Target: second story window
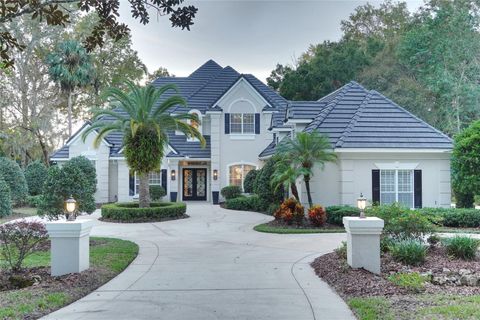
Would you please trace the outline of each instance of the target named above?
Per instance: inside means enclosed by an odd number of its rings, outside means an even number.
[[[230,132],[236,134],[254,134],[255,132],[255,117],[253,113],[231,113],[230,116]]]

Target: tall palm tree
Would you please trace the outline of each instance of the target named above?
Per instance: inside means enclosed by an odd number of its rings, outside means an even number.
[[[300,168],[293,166],[288,158],[284,158],[275,163],[274,167],[274,171],[271,178],[271,184],[275,189],[275,191],[282,187],[288,190],[290,188],[292,194],[298,202],[300,200],[296,184],[296,180],[301,176],[302,176],[302,172]]]
[[[191,138],[197,138],[204,148],[205,140],[201,133],[185,121],[199,122],[198,115],[183,113],[172,115],[168,112],[170,108],[177,105],[187,106],[186,102],[180,95],[169,95],[165,98],[161,97],[169,90],[178,91],[172,84],[157,88],[150,85],[143,87],[127,81],[126,85],[129,89],[128,94],[117,88],[108,89],[106,95],[118,109],[114,111],[103,109],[95,111],[92,125],[83,133],[83,141],[94,130],[99,132],[94,141],[95,147],[99,146],[103,138],[113,131],[123,132],[124,153],[129,167],[139,175],[139,207],[146,207],[150,206],[149,183],[149,173],[159,169],[161,161],[164,156],[164,150],[168,143],[168,131],[178,130]]]
[[[60,85],[62,91],[67,94],[67,112],[69,136],[72,136],[72,125],[73,103],[72,99],[75,89],[85,87],[91,83],[94,75],[94,69],[90,57],[83,46],[78,41],[72,40],[67,40],[59,44],[55,51],[47,56],[47,63],[49,67],[49,73],[52,79]]]
[[[333,151],[330,143],[327,137],[315,130],[310,133],[306,132],[297,133],[294,138],[288,137],[281,141],[276,149],[282,158],[290,159],[292,165],[300,170],[306,187],[309,206],[312,208],[313,204],[310,187],[310,181],[313,174],[313,169],[315,165],[319,165],[322,170],[326,162],[336,162],[337,156]]]

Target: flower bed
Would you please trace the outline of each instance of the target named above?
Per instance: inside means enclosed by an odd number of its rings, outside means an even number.
[[[185,214],[186,210],[186,203],[166,202],[159,202],[151,203],[151,206],[147,208],[139,208],[137,203],[131,202],[133,203],[115,203],[103,205],[101,209],[102,220],[112,222],[124,222],[128,223],[149,222],[154,222],[184,218],[189,217]]]

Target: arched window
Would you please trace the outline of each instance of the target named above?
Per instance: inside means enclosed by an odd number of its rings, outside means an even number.
[[[249,171],[254,170],[258,167],[254,166],[256,165],[239,163],[240,164],[232,164],[228,166],[228,185],[232,185],[239,186],[243,189],[243,184],[245,177],[248,173]]]

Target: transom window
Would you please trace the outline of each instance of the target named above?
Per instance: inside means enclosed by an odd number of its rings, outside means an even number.
[[[256,131],[254,131],[255,127],[254,120],[255,117],[253,113],[231,113],[230,116],[230,133],[239,134],[252,134]]]
[[[397,202],[403,206],[410,208],[414,208],[414,195],[413,174],[413,170],[395,170],[380,170],[380,204],[390,204]]]
[[[252,165],[240,164],[236,165],[231,165],[229,168],[229,185],[231,185],[240,186],[243,190],[243,184],[245,176],[252,170],[256,169],[256,167]]]
[[[161,187],[161,171],[156,171],[154,172],[150,172],[149,175],[149,185],[160,185]],[[137,174],[135,174],[135,194],[138,194],[139,192],[139,185],[140,183],[139,178]]]

